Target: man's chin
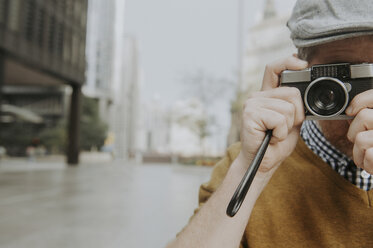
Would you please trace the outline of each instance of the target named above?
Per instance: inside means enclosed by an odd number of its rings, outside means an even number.
[[[347,120],[319,120],[318,125],[324,135],[328,141],[340,151],[347,155],[348,157],[352,158],[353,143],[348,140],[347,138],[347,134],[349,127],[350,122]]]

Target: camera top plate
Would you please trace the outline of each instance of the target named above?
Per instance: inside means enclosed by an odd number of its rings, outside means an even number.
[[[350,66],[351,76],[351,78],[369,78],[373,77],[373,64],[355,64]]]
[[[365,64],[358,64],[340,63],[338,64],[327,64],[315,65],[310,68],[298,71],[290,70],[286,70],[282,72],[281,77],[281,83],[290,83],[309,82],[319,77],[332,77],[341,79],[352,78],[350,79],[363,78],[373,78],[373,64],[363,63]]]

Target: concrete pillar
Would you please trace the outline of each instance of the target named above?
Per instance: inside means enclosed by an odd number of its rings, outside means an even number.
[[[79,161],[79,152],[80,130],[80,126],[81,104],[82,97],[81,90],[81,85],[72,85],[72,89],[73,89],[71,97],[70,108],[68,128],[68,137],[67,157],[67,161],[69,165],[78,165]]]

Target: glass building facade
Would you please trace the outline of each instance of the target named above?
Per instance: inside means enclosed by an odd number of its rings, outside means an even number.
[[[7,95],[8,101],[4,102],[7,91],[3,91],[4,87],[11,88],[18,87],[18,93],[28,86],[32,86],[45,89],[46,94],[52,96],[47,89],[54,86],[69,85],[72,89],[68,120],[68,131],[67,160],[69,164],[77,164],[79,155],[79,126],[81,95],[81,87],[85,81],[86,60],[85,55],[87,11],[88,0],[0,0],[0,115],[2,113],[1,105],[10,103],[11,95]]]
[[[72,84],[80,84],[84,83],[85,62],[86,14],[87,16],[87,0],[0,0],[0,48],[8,55],[16,58],[29,65],[40,69]]]

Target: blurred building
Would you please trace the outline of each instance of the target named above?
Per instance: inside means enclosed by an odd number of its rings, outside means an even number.
[[[286,26],[286,23],[290,15],[278,15],[273,0],[266,0],[266,2],[261,20],[255,25],[248,30],[246,39],[245,52],[243,57],[242,80],[238,87],[237,99],[232,103],[231,110],[232,117],[231,120],[231,126],[228,138],[228,144],[231,144],[239,140],[239,136],[241,119],[241,112],[243,104],[249,93],[260,89],[264,71],[266,64],[281,58],[289,56],[296,52],[296,50],[290,38],[290,33]]]
[[[87,32],[86,53],[87,60],[86,83],[83,88],[83,93],[87,96],[91,98],[97,99],[99,108],[99,113],[102,120],[109,124],[110,120],[110,110],[113,99],[114,90],[113,88],[114,58],[115,32],[116,0],[88,0]]]
[[[110,137],[105,144],[104,150],[113,152],[118,159],[127,159],[134,156],[138,148],[138,134],[139,98],[139,74],[138,51],[136,39],[125,35],[124,32],[124,25],[125,6],[123,0],[110,0],[106,1],[98,0],[89,0],[88,11],[87,38],[87,80],[83,90],[84,94],[91,98],[97,99],[99,108],[100,117],[107,125],[109,129],[108,136]]]
[[[122,62],[118,64],[118,84],[116,90],[114,102],[113,130],[115,139],[115,153],[116,157],[121,159],[134,158],[139,149],[140,124],[139,120],[142,109],[140,107],[140,74],[138,52],[137,42],[135,38],[130,36],[123,36],[123,46],[118,55],[122,57]]]
[[[87,80],[83,90],[85,95],[98,101],[99,111],[101,119],[106,123],[109,129],[107,141],[103,150],[113,152],[118,159],[126,159],[130,157],[134,157],[138,147],[138,122],[140,109],[139,94],[139,68],[137,43],[135,38],[125,35],[124,31],[125,1],[121,0],[110,0],[106,1],[98,0],[89,0],[88,13],[87,36]]]
[[[79,114],[81,95],[81,87],[84,82],[85,74],[85,44],[87,0],[66,0],[60,1],[38,0],[0,0],[0,90],[0,102],[3,110],[6,105],[5,111],[1,111],[0,131],[11,125],[12,118],[22,115],[14,109],[23,109],[25,114],[37,116],[42,114],[41,123],[49,119],[43,117],[54,115],[63,115],[63,93],[67,85],[72,88],[70,104],[67,154],[69,163],[74,164],[78,163],[79,147]]]
[[[154,96],[153,99],[148,100],[143,106],[143,113],[144,113],[141,117],[141,150],[145,156],[152,155],[168,155],[171,153],[169,145],[170,141],[171,118],[171,114],[169,108],[165,107],[161,100],[159,96]]]

